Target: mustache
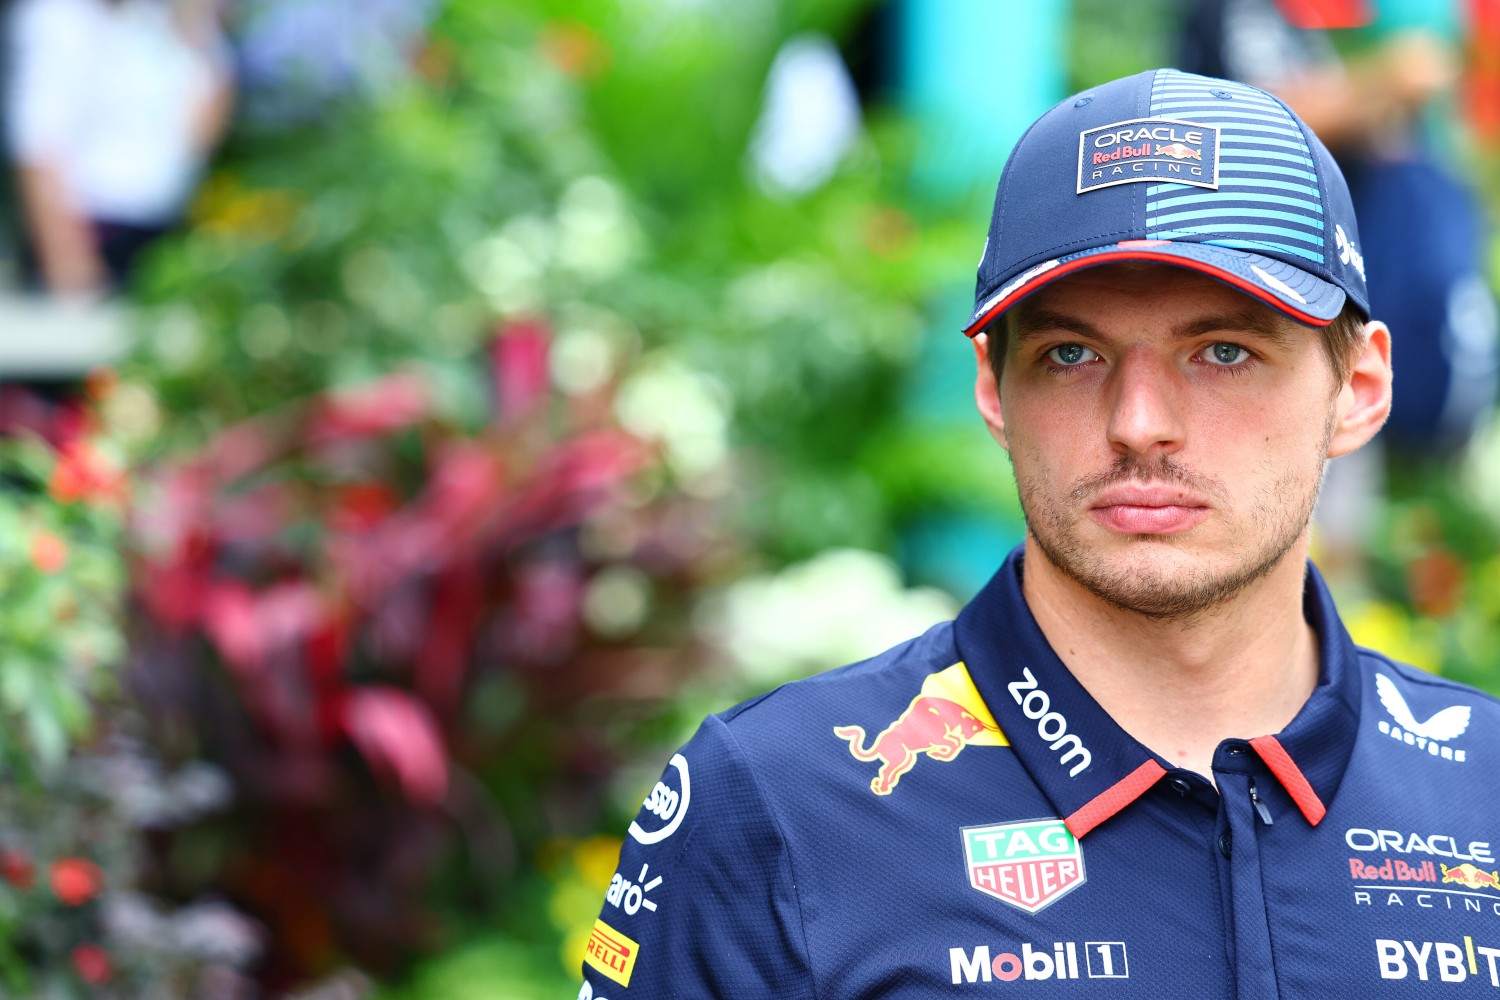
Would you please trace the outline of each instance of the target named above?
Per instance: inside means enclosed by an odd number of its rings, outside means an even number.
[[[1083,503],[1109,487],[1129,482],[1176,486],[1216,501],[1224,502],[1229,494],[1222,480],[1215,476],[1200,475],[1189,470],[1167,456],[1145,461],[1130,455],[1120,455],[1109,469],[1101,473],[1079,480],[1069,494],[1074,503]]]

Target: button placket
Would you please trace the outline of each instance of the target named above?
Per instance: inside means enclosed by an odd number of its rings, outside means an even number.
[[[1219,788],[1222,825],[1217,844],[1229,891],[1229,931],[1233,939],[1230,943],[1235,965],[1239,1000],[1268,1000],[1279,996],[1271,956],[1269,923],[1263,887],[1260,835],[1271,833],[1274,827],[1266,825],[1258,814],[1251,790],[1252,782],[1273,780],[1269,775],[1217,769],[1215,775]],[[1246,754],[1234,754],[1235,747],[1225,747],[1224,751],[1235,765],[1243,766]]]

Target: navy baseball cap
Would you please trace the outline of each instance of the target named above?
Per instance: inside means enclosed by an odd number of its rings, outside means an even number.
[[[1324,144],[1281,100],[1249,85],[1160,68],[1117,80],[1063,100],[1034,123],[1010,154],[998,186],[987,242],[978,269],[975,308],[963,332],[972,337],[1017,302],[1058,278],[1087,267],[1121,261],[1149,261],[1187,268],[1209,275],[1303,323],[1324,327],[1350,302],[1368,319],[1369,308],[1354,212],[1345,180]]]

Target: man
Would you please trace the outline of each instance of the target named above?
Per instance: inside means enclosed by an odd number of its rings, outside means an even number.
[[[1029,529],[1024,543],[956,620],[870,660],[782,688],[708,720],[668,767],[633,824],[585,958],[583,997],[921,997],[999,994],[1014,987],[1032,996],[1339,997],[1500,987],[1500,807],[1480,782],[1500,758],[1493,698],[1354,648],[1307,553],[1309,520],[1325,459],[1355,450],[1378,430],[1390,406],[1390,332],[1367,318],[1358,236],[1344,183],[1323,145],[1276,99],[1244,85],[1161,69],[1114,82],[1059,103],[1021,138],[1001,178],[972,317],[979,411],[1013,463]]]
[[[27,282],[52,295],[90,297],[125,285],[142,251],[181,220],[208,156],[228,125],[234,89],[213,3],[154,0],[18,0],[4,22],[8,61],[5,98],[6,136],[25,225]]]
[[[1355,455],[1329,468],[1315,517],[1322,570],[1336,578],[1358,570],[1378,523],[1390,455],[1400,468],[1417,463],[1430,475],[1444,475],[1443,459],[1457,459],[1476,432],[1491,422],[1500,380],[1500,325],[1486,275],[1489,239],[1486,213],[1457,168],[1465,143],[1456,100],[1462,48],[1478,52],[1472,39],[1465,40],[1464,4],[1449,0],[1369,3],[1344,0],[1193,0],[1183,6],[1178,66],[1195,72],[1234,79],[1269,91],[1288,104],[1328,145],[1347,180],[1360,225],[1372,312],[1400,334],[1400,391],[1381,435]]]

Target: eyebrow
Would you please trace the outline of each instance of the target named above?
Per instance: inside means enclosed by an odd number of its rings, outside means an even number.
[[[1265,311],[1242,310],[1226,313],[1217,313],[1199,317],[1172,329],[1174,337],[1186,339],[1217,331],[1240,331],[1253,334],[1280,346],[1288,344],[1293,336],[1284,325],[1275,322],[1275,318]],[[1022,306],[1014,313],[1014,340],[1018,344],[1038,335],[1043,331],[1060,329],[1098,340],[1109,340],[1094,326],[1081,318],[1045,308],[1029,309]]]

